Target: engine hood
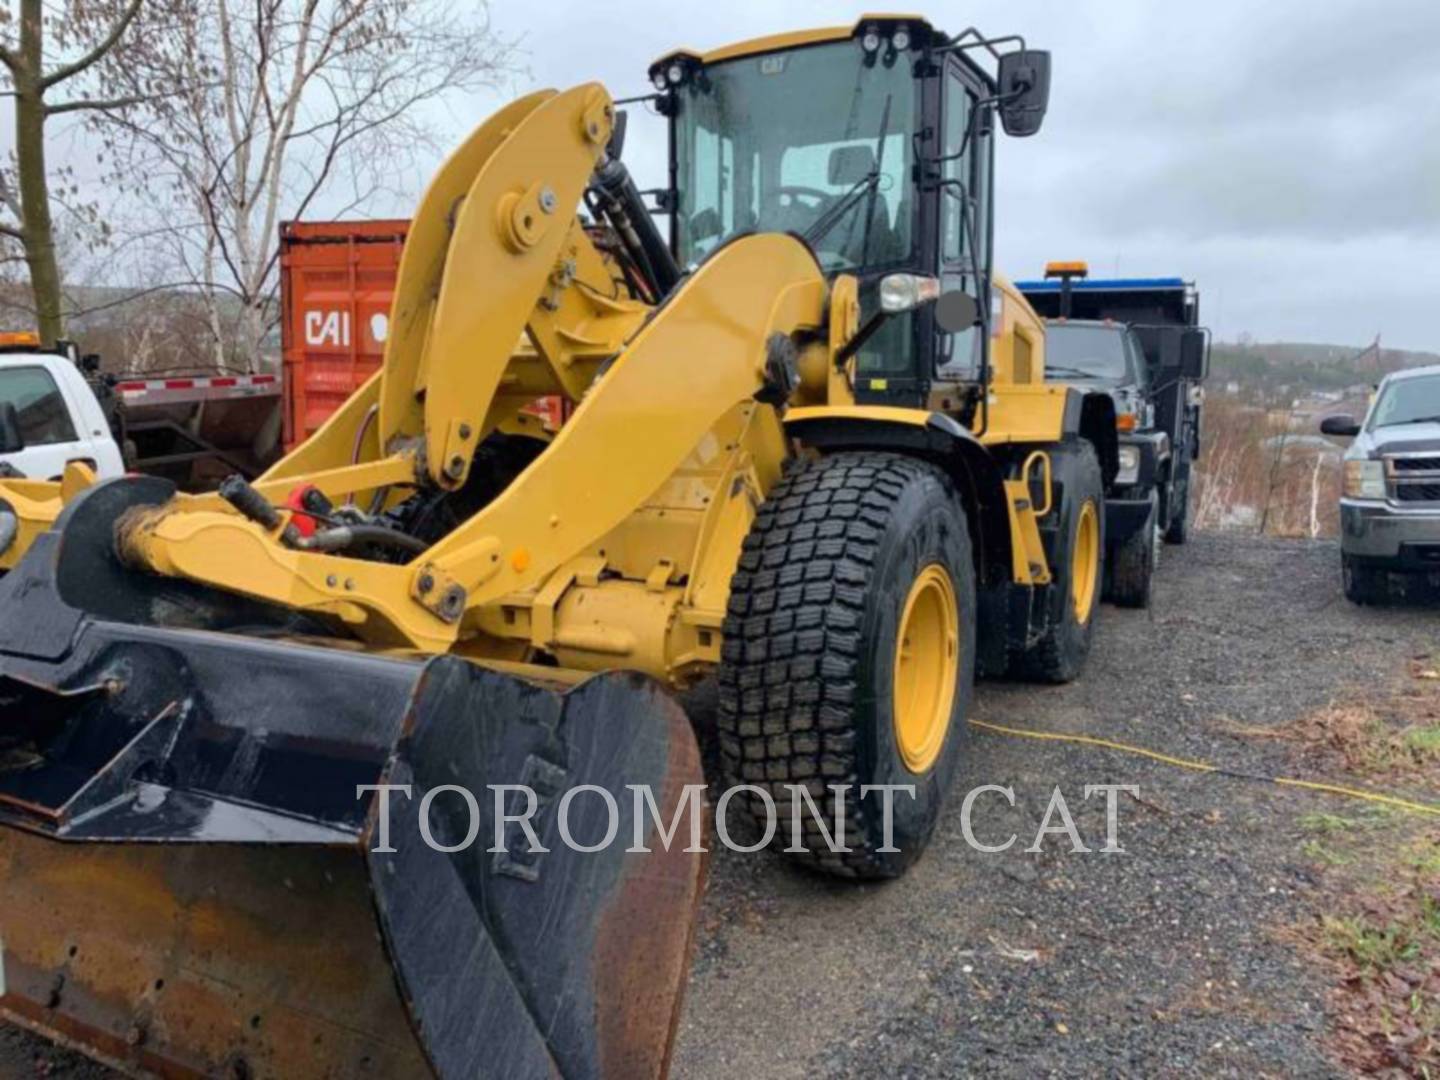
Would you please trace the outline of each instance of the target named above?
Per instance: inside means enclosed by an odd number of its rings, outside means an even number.
[[[1420,423],[1388,426],[1364,433],[1357,441],[1355,449],[1360,452],[1357,456],[1384,456],[1431,453],[1440,453],[1440,422]]]

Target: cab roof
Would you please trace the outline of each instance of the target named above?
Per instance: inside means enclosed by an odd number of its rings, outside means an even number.
[[[1420,367],[1403,369],[1389,374],[1385,377],[1384,382],[1398,382],[1421,377],[1432,377],[1440,374],[1440,365],[1429,365]]]
[[[867,26],[904,24],[914,32],[944,37],[923,15],[901,13],[868,13],[863,15],[852,25],[793,31],[759,37],[727,45],[705,52],[689,48],[678,48],[658,58],[651,66],[651,71],[678,58],[686,58],[704,65],[750,56],[849,39],[861,34]]]

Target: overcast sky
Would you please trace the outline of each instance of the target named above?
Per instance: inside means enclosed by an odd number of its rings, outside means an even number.
[[[996,223],[998,269],[1012,277],[1036,276],[1048,259],[1085,258],[1097,274],[1185,276],[1201,286],[1203,315],[1221,337],[1365,344],[1379,331],[1388,347],[1440,350],[1440,0],[1213,0],[1182,4],[1152,0],[972,0],[933,6],[929,16],[951,34],[972,23],[993,35],[1017,32],[1055,55],[1051,105],[1043,130],[1032,139],[999,142]],[[876,4],[723,0],[702,3],[644,0],[493,0],[495,28],[523,38],[529,70],[513,89],[602,80],[616,97],[644,92],[649,62],[677,45],[705,48],[784,29],[849,23]],[[665,131],[660,121],[633,115],[626,155],[645,187],[661,183]],[[457,129],[493,110],[502,94],[452,105],[447,122]]]
[[[1440,0],[952,0],[929,8],[932,19],[952,35],[972,24],[995,36],[1017,32],[1054,55],[1051,107],[1043,130],[1030,140],[998,140],[997,269],[1013,278],[1037,276],[1048,259],[1087,259],[1096,275],[1179,275],[1200,284],[1203,318],[1222,337],[1367,345],[1379,332],[1388,347],[1440,351]],[[649,62],[679,45],[705,49],[753,36],[802,27],[849,24],[877,3],[813,0],[491,0],[496,32],[521,40],[527,70],[502,91],[452,99],[435,109],[435,124],[452,144],[514,93],[599,79],[618,97],[644,93]],[[626,157],[644,187],[662,184],[665,134],[662,121],[632,107]],[[437,159],[400,178],[397,202],[373,208],[377,215],[410,213]],[[88,156],[83,130],[56,133],[60,159],[83,165]],[[0,150],[10,149],[12,114],[4,101]]]

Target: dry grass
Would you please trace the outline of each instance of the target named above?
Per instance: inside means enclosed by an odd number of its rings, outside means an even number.
[[[1369,696],[1337,701],[1276,733],[1299,744],[1308,765],[1330,772],[1337,771],[1371,781],[1388,780],[1417,786],[1424,791],[1440,791],[1440,684],[1428,667],[1415,666],[1406,685],[1391,696],[1379,698]]]
[[[1301,946],[1333,978],[1330,999],[1330,1047],[1339,1064],[1358,1073],[1440,1080],[1440,832],[1432,819],[1384,807],[1360,804],[1353,812],[1311,812],[1298,819],[1300,852],[1318,871],[1322,891],[1318,915],[1295,929]],[[1410,675],[1390,696],[1370,695],[1333,703],[1283,730],[1283,737],[1294,742],[1305,769],[1345,782],[1430,794],[1440,790],[1440,680],[1422,659],[1411,664]]]
[[[1392,1073],[1431,1080],[1440,1077],[1440,874],[1431,866],[1440,836],[1431,835],[1400,847],[1396,858],[1380,870],[1399,876],[1382,885],[1370,876],[1354,881],[1355,893],[1339,897],[1341,914],[1322,916],[1306,935],[1309,945],[1326,960],[1337,978],[1331,994],[1332,1044],[1335,1054],[1346,1067],[1367,1073]]]

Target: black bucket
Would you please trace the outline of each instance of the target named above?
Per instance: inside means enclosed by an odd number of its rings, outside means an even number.
[[[666,820],[687,786],[704,782],[686,717],[658,684],[628,672],[595,676],[567,690],[450,657],[396,658],[299,639],[291,616],[122,570],[109,550],[117,510],[166,494],[149,480],[105,484],[79,499],[0,584],[0,1013],[132,1072],[182,1076],[662,1076],[684,987],[692,920],[704,882],[704,855],[662,848],[648,816],[638,830],[651,852],[627,852],[636,833],[630,785],[649,785]],[[557,807],[566,789],[589,784],[614,794],[617,839],[597,852],[579,851],[560,841]],[[537,793],[532,824],[548,853],[531,852],[524,833],[512,827],[494,852],[497,786],[522,784]],[[566,821],[576,843],[594,845],[613,823],[601,796],[574,798]],[[404,785],[383,801],[368,785]]]

